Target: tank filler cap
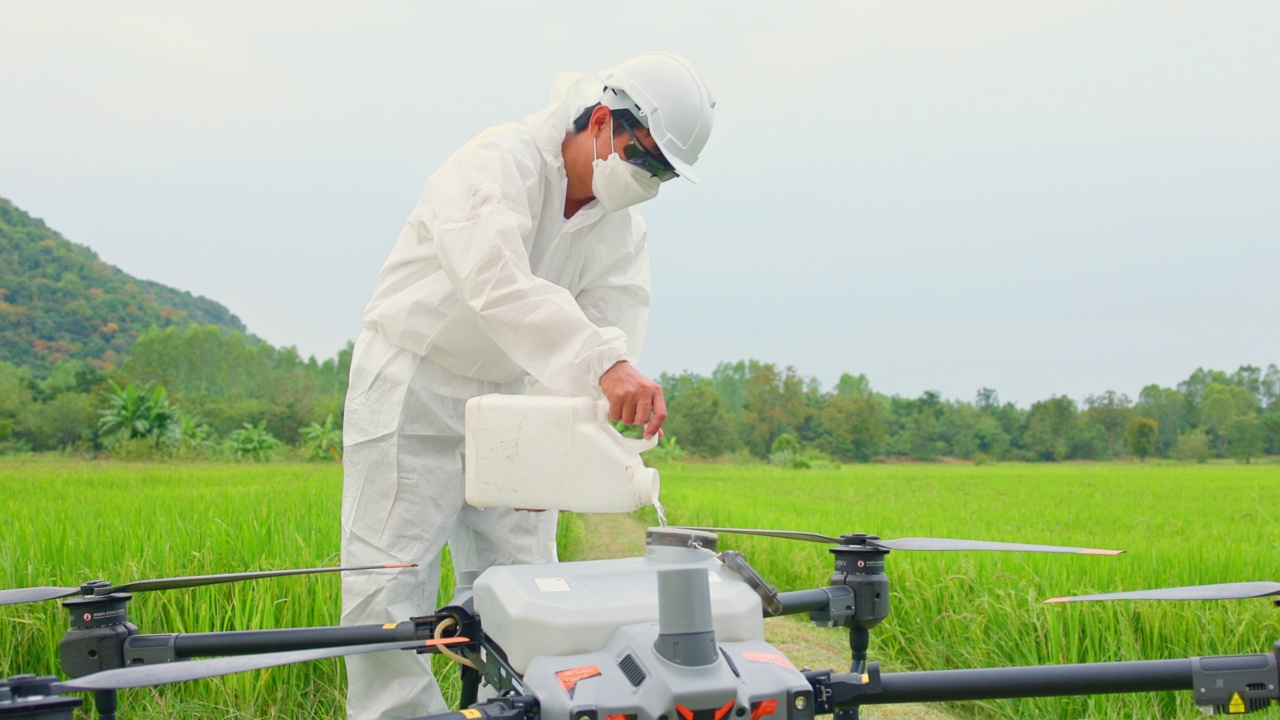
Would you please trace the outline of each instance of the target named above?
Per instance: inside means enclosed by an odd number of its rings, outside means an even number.
[[[683,528],[665,527],[650,527],[646,533],[646,547],[656,547],[699,548],[714,552],[717,548],[718,536],[714,533]]]

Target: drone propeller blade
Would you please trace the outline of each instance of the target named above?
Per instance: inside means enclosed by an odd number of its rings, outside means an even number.
[[[415,566],[411,564],[385,564],[378,565],[297,569],[179,577],[131,582],[110,588],[111,592],[131,592],[163,590],[193,587],[264,578],[295,575],[386,569],[398,569]]]
[[[756,535],[823,543],[829,544],[840,543],[840,539],[816,533],[797,531],[757,529],[681,526],[672,526],[672,529],[685,529],[716,533],[730,533]]]
[[[93,593],[100,595],[119,592],[135,592],[185,588],[280,576],[321,573],[404,568],[416,566],[411,564],[385,564],[361,566],[313,568],[180,577],[132,582],[116,586],[105,584],[93,589]],[[57,599],[86,594],[82,588],[52,587],[35,587],[0,590],[0,605],[16,604]]]
[[[955,550],[1032,552],[1112,555],[1120,554],[1124,551],[1030,544],[932,538],[909,538],[886,540],[866,536],[864,540],[858,541],[869,546],[900,550],[949,551]],[[797,531],[707,527],[686,527],[682,528],[707,532],[758,535],[831,544],[848,544],[850,535],[843,539],[817,533]]]
[[[466,637],[452,637],[436,640],[421,640],[292,651],[129,667],[104,671],[61,683],[56,686],[57,691],[91,691],[114,690],[150,686],[201,679],[307,661],[390,650],[420,648],[470,642]]]
[[[80,588],[48,587],[34,587],[5,590],[0,590],[0,605],[16,604],[56,599],[80,594]]]
[[[1149,590],[1112,593],[1054,598],[1044,601],[1048,603],[1087,601],[1130,600],[1218,600],[1243,599],[1276,595],[1280,595],[1280,582],[1239,582]]]
[[[964,550],[969,551],[997,551],[1108,555],[1120,555],[1125,551],[1047,545],[933,538],[902,538],[894,540],[867,540],[868,544],[899,550],[946,551]]]

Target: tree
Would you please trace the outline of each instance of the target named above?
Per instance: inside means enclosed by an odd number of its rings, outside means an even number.
[[[47,402],[29,405],[26,411],[21,414],[18,420],[17,435],[28,442],[37,451],[69,447],[92,436],[94,397],[86,393],[69,392],[61,394]]]
[[[1280,454],[1280,406],[1259,417],[1259,421],[1265,431],[1266,443],[1269,447],[1267,451],[1271,454]]]
[[[1024,446],[1036,459],[1057,461],[1067,458],[1070,446],[1070,436],[1076,424],[1078,412],[1074,401],[1067,396],[1055,396],[1048,400],[1035,403],[1031,409],[1026,433],[1024,437]]]
[[[342,431],[335,427],[335,416],[331,413],[326,418],[324,423],[312,423],[300,429],[300,433],[304,440],[310,458],[315,460],[330,458],[340,463],[342,458]]]
[[[1154,420],[1144,417],[1134,417],[1129,423],[1125,434],[1130,453],[1143,460],[1154,452],[1156,440],[1158,433],[1158,423]]]
[[[1100,427],[1106,435],[1106,457],[1117,457],[1121,452],[1125,439],[1126,431],[1133,414],[1129,397],[1109,390],[1099,395],[1088,396],[1085,401],[1086,408],[1082,418],[1085,423]]]
[[[1188,379],[1179,384],[1177,388],[1187,400],[1190,420],[1193,425],[1200,421],[1199,413],[1204,392],[1210,384],[1230,385],[1230,378],[1222,371],[1207,371],[1199,367]]]
[[[868,379],[863,373],[856,376],[847,373],[843,373],[840,377],[834,390],[835,395],[842,396],[867,396],[873,393]]]
[[[692,387],[681,391],[669,404],[668,420],[664,426],[664,433],[679,439],[681,447],[689,453],[703,457],[715,457],[733,450],[737,433],[736,420],[726,400],[717,393],[710,381],[704,378]]]
[[[178,409],[170,403],[164,388],[147,384],[140,388],[129,382],[123,389],[111,381],[111,389],[108,393],[107,407],[102,410],[99,425],[99,437],[108,445],[117,445],[130,440],[146,440],[157,447],[178,420]]]
[[[938,437],[943,446],[943,454],[959,458],[970,458],[983,451],[979,434],[979,427],[983,425],[999,427],[979,409],[967,403],[955,402],[947,402],[939,411]]]
[[[1261,454],[1264,440],[1264,427],[1259,423],[1256,414],[1250,414],[1238,416],[1228,421],[1224,434],[1227,442],[1228,452],[1231,457],[1249,464],[1252,458]]]
[[[710,383],[708,379],[698,374],[686,371],[678,375],[674,375],[664,372],[659,375],[657,379],[663,390],[664,398],[669,410],[683,393],[687,392],[704,383]]]
[[[1207,434],[1202,429],[1196,428],[1180,434],[1171,452],[1171,456],[1181,461],[1202,463],[1206,461],[1210,454],[1210,442]]]
[[[773,363],[754,363],[749,364],[744,399],[746,442],[749,448],[759,457],[766,457],[775,438],[784,432],[797,432],[805,423],[811,409],[805,398],[806,382],[792,366],[780,371]]]
[[[1257,399],[1243,386],[1209,383],[1204,389],[1201,396],[1200,411],[1201,425],[1210,432],[1216,442],[1219,453],[1227,454],[1227,426],[1234,418],[1255,413]]]
[[[985,387],[978,390],[975,397],[975,406],[980,410],[984,412],[990,412],[996,409],[1000,406],[998,392],[994,389]]]
[[[868,462],[881,452],[887,433],[887,415],[883,399],[873,394],[848,393],[838,393],[826,399],[819,416],[820,431],[818,447],[835,458],[844,461]]]
[[[1152,419],[1157,423],[1158,431],[1154,453],[1161,456],[1166,456],[1171,452],[1181,433],[1189,429],[1189,407],[1187,398],[1179,390],[1151,384],[1143,388],[1133,409],[1137,414]]]
[[[727,401],[731,410],[736,413],[741,412],[744,408],[748,373],[748,363],[744,361],[733,363],[721,362],[712,373],[712,381],[718,394]],[[759,364],[753,360],[749,362],[752,366]]]
[[[802,447],[798,439],[793,435],[789,433],[781,433],[774,441],[770,449],[770,454],[783,453],[792,453],[797,454],[802,451]]]
[[[234,459],[264,462],[272,460],[280,443],[270,432],[265,430],[265,421],[255,425],[245,422],[241,428],[229,434],[227,442],[228,449]]]

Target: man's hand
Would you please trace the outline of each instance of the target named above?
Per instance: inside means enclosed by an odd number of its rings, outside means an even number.
[[[600,386],[605,398],[609,403],[609,420],[630,425],[645,425],[644,438],[649,439],[658,433],[667,416],[667,411],[661,385],[643,375],[627,361],[619,361],[600,377]]]

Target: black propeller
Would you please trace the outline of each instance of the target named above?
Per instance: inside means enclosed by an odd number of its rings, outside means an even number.
[[[54,691],[101,691],[143,687],[201,679],[300,662],[343,656],[399,649],[428,648],[443,645],[468,643],[469,639],[463,636],[437,639],[408,641],[269,653],[254,655],[218,658],[152,665],[141,665],[103,671],[56,684]]]
[[[1125,551],[1031,544],[933,538],[905,538],[894,540],[883,540],[874,535],[856,534],[843,535],[838,538],[816,533],[796,531],[706,527],[683,527],[687,529],[715,533],[734,533],[766,536],[846,546],[861,546],[891,550],[958,551],[993,551],[1117,555]]]
[[[1265,582],[1242,582],[1111,593],[1053,598],[1044,602],[1052,603],[1087,601],[1132,600],[1217,600],[1242,599],[1280,595],[1280,582]]]
[[[0,590],[0,605],[6,605],[57,599],[79,595],[88,596],[103,596],[115,593],[164,590],[193,587],[280,576],[382,569],[398,569],[414,566],[410,564],[387,564],[379,565],[281,570],[180,577],[138,581],[114,586],[104,581],[94,581],[75,588],[59,587],[40,587]]]

